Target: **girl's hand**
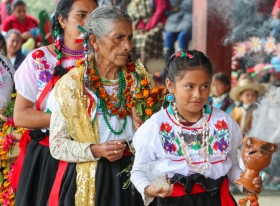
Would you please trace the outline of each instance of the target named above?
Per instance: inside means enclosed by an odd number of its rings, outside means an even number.
[[[173,192],[174,188],[174,184],[171,184],[170,179],[168,179],[169,188],[157,187],[155,185],[151,184],[151,185],[146,188],[148,189],[146,189],[149,196],[155,197],[159,197],[164,198],[170,196]]]
[[[263,177],[259,176],[255,178],[254,177],[253,184],[254,184],[256,189],[258,190],[254,192],[258,193],[256,194],[260,194],[262,187],[262,182],[263,184],[262,178]],[[244,186],[243,193],[246,194],[250,193],[252,192],[248,191]],[[240,175],[241,178],[244,172],[241,172]]]
[[[263,180],[262,182],[262,178],[263,177],[259,176],[255,178],[254,177],[253,184],[254,184],[256,189],[258,190],[257,194],[259,194],[261,192],[262,186]]]

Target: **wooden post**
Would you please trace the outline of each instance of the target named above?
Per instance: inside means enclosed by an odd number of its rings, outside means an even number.
[[[207,49],[207,6],[208,0],[194,0],[193,3],[193,12],[192,31],[192,48],[203,52],[206,53]]]
[[[192,48],[206,53],[211,60],[214,66],[215,73],[220,72],[224,72],[229,78],[231,74],[231,62],[232,48],[230,44],[224,46],[224,41],[225,37],[229,34],[229,30],[225,22],[221,19],[221,15],[214,12],[209,13],[209,5],[213,0],[193,0],[193,20],[192,43]],[[233,8],[229,8],[227,12],[231,12]]]

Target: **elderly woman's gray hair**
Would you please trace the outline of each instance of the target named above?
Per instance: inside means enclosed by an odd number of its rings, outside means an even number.
[[[90,15],[85,25],[85,29],[87,32],[88,37],[93,34],[98,38],[100,38],[107,34],[111,32],[113,28],[113,24],[121,20],[125,20],[128,22],[132,23],[132,20],[130,16],[123,10],[117,7],[109,6],[103,6],[105,7],[100,7],[94,10]]]
[[[19,36],[20,38],[21,39],[22,39],[20,31],[19,31],[15,29],[10,29],[6,34],[5,36],[6,40],[13,34],[15,34]]]

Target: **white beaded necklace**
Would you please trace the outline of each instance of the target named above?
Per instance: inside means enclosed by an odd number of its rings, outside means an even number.
[[[202,145],[201,143],[203,161],[201,162],[203,163],[198,166],[196,166],[191,159],[190,155],[187,151],[188,147],[188,144],[184,141],[184,137],[182,135],[182,125],[180,122],[180,118],[176,109],[176,104],[174,101],[173,105],[174,115],[179,125],[179,135],[180,145],[182,149],[184,156],[184,157],[191,167],[193,167],[196,171],[201,173],[202,174],[204,173],[207,168],[208,170],[208,166],[207,162],[209,161],[209,155],[208,148],[210,143],[209,142],[209,130],[208,123],[206,118],[205,109],[203,106],[202,111],[203,120],[202,137]]]

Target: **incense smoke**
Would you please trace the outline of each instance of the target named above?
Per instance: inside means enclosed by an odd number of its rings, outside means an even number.
[[[269,35],[270,29],[269,24],[270,16],[275,0],[216,0],[208,1],[209,5],[208,9],[210,18],[216,16],[223,22],[222,26],[226,26],[228,29],[228,33],[223,40],[224,44],[233,43],[239,41],[243,41],[253,36],[264,38]]]
[[[280,105],[280,88],[273,87],[272,86],[264,96],[260,98],[257,104],[257,108],[253,113],[252,129],[249,132],[249,136],[256,137],[262,140],[274,143],[279,143],[280,141],[280,109],[279,111]]]

